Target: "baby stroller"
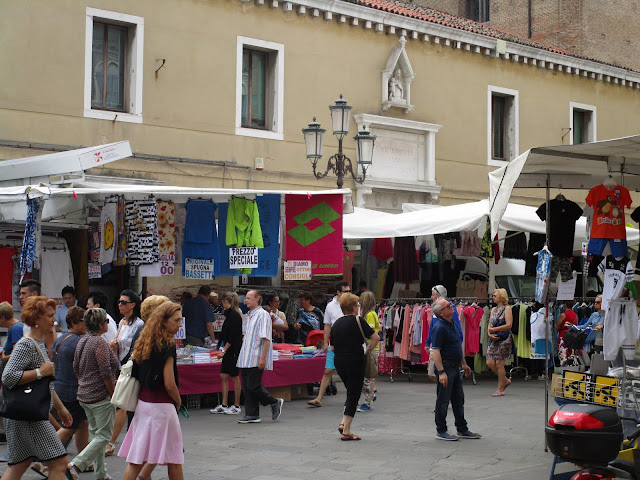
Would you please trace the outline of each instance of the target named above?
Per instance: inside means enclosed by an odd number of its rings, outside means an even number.
[[[567,361],[567,366],[576,366],[581,367],[581,371],[584,371],[590,364],[590,359],[588,355],[585,351],[585,345],[591,343],[595,340],[595,330],[590,328],[582,329],[579,327],[573,325],[565,332],[564,341],[565,347],[572,350],[572,352]]]
[[[312,330],[308,332],[306,342],[306,346],[316,346],[318,342],[324,339],[324,330]],[[337,388],[332,379],[330,383],[326,389],[326,395],[337,395]],[[307,383],[307,389],[308,395],[312,395],[315,388],[320,386],[320,382],[316,382],[312,383]]]

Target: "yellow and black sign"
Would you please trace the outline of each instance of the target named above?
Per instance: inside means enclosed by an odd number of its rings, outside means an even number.
[[[619,393],[618,380],[612,377],[600,376],[595,376],[593,385],[594,389],[593,398],[593,402],[597,404],[611,406],[616,406],[617,400]]]
[[[583,373],[567,371],[563,371],[563,397],[580,401],[587,401],[588,390],[587,385],[590,375]]]

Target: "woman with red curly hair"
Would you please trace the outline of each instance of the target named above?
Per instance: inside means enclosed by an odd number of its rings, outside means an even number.
[[[179,394],[174,336],[182,325],[182,313],[180,305],[172,302],[165,302],[154,310],[135,344],[132,357],[134,362],[133,375],[139,380],[141,388],[135,415],[118,454],[129,462],[124,474],[124,480],[135,480],[140,473],[144,464],[155,465],[167,465],[169,480],[183,480],[182,465],[184,461],[182,435],[177,413],[181,405],[181,399]]]
[[[55,322],[56,302],[45,296],[31,296],[25,301],[22,312],[22,321],[32,329],[14,345],[13,351],[2,375],[2,383],[5,388],[12,389],[21,385],[32,383],[43,378],[53,379],[54,371],[54,364],[46,359],[46,347],[44,341],[45,334],[51,331]],[[2,478],[7,479],[20,479],[35,458],[40,461],[47,467],[49,479],[64,480],[67,461],[67,453],[53,426],[48,420],[28,421],[5,418],[8,452],[8,467]],[[57,411],[65,428],[72,425],[72,416],[62,403],[53,389],[53,383],[50,381],[51,404]]]

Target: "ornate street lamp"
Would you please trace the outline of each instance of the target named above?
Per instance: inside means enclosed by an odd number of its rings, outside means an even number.
[[[326,130],[321,128],[315,117],[308,127],[302,130],[304,137],[306,149],[306,155],[312,164],[314,176],[318,179],[326,177],[331,169],[337,177],[337,185],[339,189],[343,187],[345,174],[350,173],[356,183],[363,183],[366,176],[366,170],[372,163],[376,135],[371,135],[364,125],[362,130],[354,137],[357,145],[357,163],[362,170],[362,176],[358,175],[354,172],[351,160],[344,155],[342,147],[344,136],[348,133],[352,107],[348,105],[341,94],[339,99],[329,108],[331,113],[333,134],[338,138],[338,152],[329,158],[326,170],[322,173],[317,171],[317,164],[322,156],[322,144],[323,136]]]

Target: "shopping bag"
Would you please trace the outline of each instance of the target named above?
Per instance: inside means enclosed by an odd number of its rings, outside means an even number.
[[[132,412],[135,411],[139,396],[140,389],[140,385],[138,380],[132,376],[133,360],[130,360],[122,366],[111,400],[112,404],[121,409]]]

